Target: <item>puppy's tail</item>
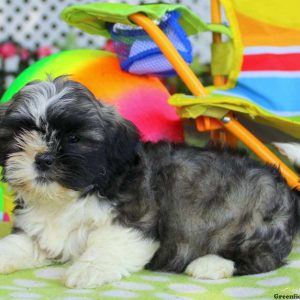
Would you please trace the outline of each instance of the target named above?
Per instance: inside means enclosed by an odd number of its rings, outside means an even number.
[[[293,163],[297,169],[298,168],[300,171],[300,143],[272,143],[278,150],[278,151],[289,159],[291,163]]]

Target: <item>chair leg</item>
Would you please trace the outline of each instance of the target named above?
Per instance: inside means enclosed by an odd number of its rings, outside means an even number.
[[[219,129],[215,130],[210,131],[210,139],[214,142],[212,143],[217,143],[221,138],[221,134]]]
[[[232,148],[236,148],[237,146],[238,139],[237,139],[235,135],[233,135],[230,131],[226,130],[224,130],[224,142]]]
[[[213,143],[220,143],[223,145],[227,145],[232,148],[236,148],[238,140],[235,135],[228,131],[223,128],[224,129],[219,129],[210,131],[210,138]]]

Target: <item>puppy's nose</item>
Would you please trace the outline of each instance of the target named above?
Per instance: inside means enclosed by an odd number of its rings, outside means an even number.
[[[44,153],[40,153],[35,156],[35,163],[38,169],[42,171],[45,171],[49,169],[53,163],[54,161],[54,155],[48,152]]]

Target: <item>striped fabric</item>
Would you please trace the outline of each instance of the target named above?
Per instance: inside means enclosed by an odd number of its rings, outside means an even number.
[[[235,15],[240,32],[243,49],[243,58],[240,72],[238,76],[236,86],[228,90],[218,90],[213,93],[242,98],[259,105],[269,112],[284,117],[291,117],[300,116],[300,19],[299,15],[300,9],[300,0],[272,0],[272,4],[270,7],[270,0],[262,0],[258,1],[248,0],[232,0]]]

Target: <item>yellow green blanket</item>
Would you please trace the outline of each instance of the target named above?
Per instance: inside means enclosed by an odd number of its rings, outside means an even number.
[[[183,275],[145,271],[140,272],[118,282],[95,289],[68,289],[64,287],[60,279],[64,270],[65,266],[61,265],[51,266],[38,269],[21,271],[8,275],[0,275],[0,300],[13,299],[23,300],[28,299],[70,300],[107,299],[143,299],[147,300],[160,299],[172,300],[203,299],[209,300],[230,299],[276,299],[277,295],[292,295],[296,294],[300,295],[300,237],[295,243],[286,266],[272,272],[251,276],[235,277],[230,279],[214,280],[196,280],[190,277]],[[0,236],[3,232],[3,225],[0,225]]]

